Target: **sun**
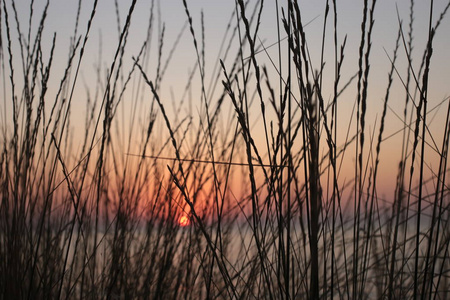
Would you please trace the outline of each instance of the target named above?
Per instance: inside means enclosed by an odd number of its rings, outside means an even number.
[[[178,222],[181,227],[185,227],[190,225],[190,219],[185,215],[184,215],[179,218]]]

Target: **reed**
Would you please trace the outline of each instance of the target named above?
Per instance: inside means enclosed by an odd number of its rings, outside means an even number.
[[[423,50],[419,41],[417,2],[410,0],[406,20],[398,7],[393,47],[384,49],[387,64],[378,61],[374,53],[384,45],[377,44],[378,13],[386,4],[375,0],[362,2],[357,42],[340,30],[345,13],[338,1],[323,0],[322,23],[305,14],[305,6],[297,1],[234,1],[217,56],[210,52],[208,13],[194,11],[188,0],[178,2],[187,20],[172,40],[159,0],[149,2],[146,23],[141,20],[143,2],[132,0],[126,5],[116,0],[111,5],[117,39],[105,45],[94,38],[103,8],[101,1],[78,1],[73,16],[73,31],[66,41],[48,25],[52,17],[52,1],[31,1],[25,10],[16,0],[0,2],[1,112],[2,140],[0,160],[0,299],[440,299],[449,297],[450,220],[447,159],[450,135],[450,98],[436,99],[434,80],[447,74],[436,74],[435,52],[440,50],[450,3],[430,2]],[[181,70],[174,62],[182,46],[194,54],[180,98],[167,92],[168,80],[172,69]],[[263,23],[269,14],[276,19],[275,44],[263,40]],[[93,56],[98,56],[88,81],[84,73]],[[137,27],[146,31],[138,47],[134,49]],[[372,74],[385,65],[384,83]],[[385,196],[383,186],[390,179],[394,190]],[[310,26],[318,28],[319,38],[311,36]],[[389,165],[395,155],[399,165]],[[81,119],[77,111],[85,104]],[[64,64],[61,48],[66,48]]]

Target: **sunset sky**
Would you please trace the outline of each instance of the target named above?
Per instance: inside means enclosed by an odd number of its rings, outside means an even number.
[[[369,137],[373,130],[378,136],[379,123],[390,64],[388,56],[392,56],[399,25],[396,6],[406,35],[408,29],[410,1],[379,0],[375,9],[375,21],[372,44],[366,131]],[[96,68],[100,64],[104,75],[109,68],[116,49],[119,36],[114,0],[100,0],[83,59],[73,101],[73,118],[71,126],[83,132],[83,128],[77,128],[77,120],[85,117],[86,90],[94,92],[97,80]],[[187,0],[197,40],[201,46],[201,11],[204,15],[205,41],[205,77],[208,86],[210,80],[220,74],[219,85],[216,89],[216,95],[220,94],[223,75],[217,64],[219,59],[224,59],[226,68],[230,68],[239,48],[236,37],[232,45],[229,56],[225,59],[224,52],[220,47],[229,21],[235,8],[235,2],[231,0]],[[430,114],[429,125],[430,134],[439,146],[442,140],[442,131],[445,121],[450,82],[450,20],[445,18],[439,28],[434,40],[433,54],[431,66],[428,110],[442,104]],[[57,33],[52,83],[50,94],[54,95],[67,63],[71,37],[74,30],[78,1],[68,0],[54,1],[50,5],[43,35],[48,47],[42,50],[45,58],[49,56],[53,34]],[[160,96],[167,109],[169,117],[175,117],[171,105],[181,99],[190,74],[197,62],[192,36],[186,26],[160,86]],[[150,58],[145,68],[150,78],[156,77],[158,42],[158,32],[165,25],[162,60],[166,60],[187,19],[182,0],[153,1],[156,6]],[[347,34],[347,41],[341,82],[342,86],[358,69],[358,50],[360,39],[363,1],[343,0],[338,2],[338,41],[339,47]],[[318,70],[320,62],[320,49],[322,37],[325,1],[308,0],[300,2],[303,23],[308,23],[305,29],[313,67]],[[138,53],[145,40],[150,14],[151,1],[138,1],[132,18],[124,62],[124,77],[132,66],[132,60]],[[379,177],[381,191],[391,192],[400,155],[401,134],[396,134],[382,146],[382,170]],[[418,69],[427,42],[429,15],[429,1],[415,1],[413,68]],[[399,75],[395,75],[384,136],[388,137],[403,128],[402,121],[396,117],[403,114],[405,95]],[[327,23],[325,55],[324,98],[329,101],[332,96],[334,69],[333,12],[331,8]],[[275,0],[265,1],[258,38],[267,46],[277,42],[277,12]],[[340,99],[339,140],[344,142],[355,99],[356,82],[354,81]],[[143,105],[135,120],[130,119],[130,98],[124,98],[122,110],[118,113],[125,124],[135,123],[139,131],[145,127],[144,121],[148,116],[148,103]],[[183,106],[182,113],[192,109],[193,116],[198,118],[203,108],[198,69],[190,93],[193,107]],[[86,0],[82,2],[78,35],[84,38],[88,21],[94,2]],[[28,32],[29,1],[15,1],[22,31]],[[277,74],[266,53],[262,52],[257,55],[259,64],[267,66],[274,88],[278,89]],[[255,136],[260,136],[263,144],[259,104],[255,103],[251,109],[251,116]],[[407,67],[405,51],[401,43],[397,67],[400,75],[404,81]],[[34,9],[32,34],[35,34],[45,1],[36,0]],[[447,4],[447,0],[434,1],[433,26]],[[131,1],[119,1],[120,28],[124,23]],[[3,101],[1,105],[2,125],[8,124],[8,116],[11,112],[11,106]],[[14,54],[19,57],[16,26],[10,24]],[[344,168],[349,168],[348,181],[354,168],[355,158],[348,156]],[[5,28],[1,27],[4,63],[8,60],[5,44]],[[273,59],[278,60],[278,46],[267,49]],[[431,152],[428,160],[437,169],[437,156]],[[9,11],[9,22],[14,25],[12,8],[7,4]],[[283,40],[281,44],[285,61],[287,41]],[[17,78],[22,71],[18,63],[15,69]],[[224,117],[223,130],[231,130],[226,127],[228,117]],[[286,1],[280,0],[278,5],[286,7]],[[236,16],[230,21],[233,28],[236,23]],[[234,113],[229,104],[225,112]],[[256,1],[250,1],[250,9],[254,7]],[[244,56],[248,56],[250,52],[246,46]],[[281,75],[286,78],[286,66]],[[164,128],[157,131],[167,135]],[[75,152],[79,149],[75,138]],[[281,37],[287,37],[282,28]],[[352,132],[356,131],[353,119]],[[9,90],[2,88],[7,95]]]

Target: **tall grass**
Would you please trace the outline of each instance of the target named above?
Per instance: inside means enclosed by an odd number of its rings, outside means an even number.
[[[372,86],[381,86],[371,75],[371,67],[381,63],[373,58],[377,11],[382,3],[366,0],[362,6],[360,36],[355,57],[351,57],[346,33],[339,31],[342,14],[338,1],[323,0],[322,23],[305,23],[311,19],[297,1],[235,1],[216,59],[210,59],[204,14],[192,11],[189,1],[179,1],[187,21],[167,50],[166,27],[162,19],[159,1],[152,0],[146,26],[146,34],[137,52],[129,45],[139,1],[131,0],[125,12],[117,1],[113,2],[118,35],[117,44],[106,47],[113,55],[105,63],[102,43],[90,39],[100,12],[98,1],[79,1],[65,64],[56,53],[62,39],[47,26],[50,1],[41,6],[31,1],[25,17],[13,1],[2,1],[0,12],[0,51],[2,84],[2,145],[0,163],[0,299],[149,299],[447,299],[450,295],[450,230],[447,159],[450,133],[450,98],[438,99],[431,92],[435,44],[450,5],[449,1],[438,14],[430,1],[426,44],[418,61],[415,40],[415,2],[411,0],[406,21],[398,10],[397,35],[386,54],[385,87],[381,95]],[[169,102],[164,88],[166,72],[180,50],[186,30],[195,59],[180,99]],[[266,13],[276,16],[277,40],[273,48],[260,39],[262,21]],[[95,43],[100,43],[94,75],[95,82],[84,83],[83,66]],[[313,49],[307,26],[320,26],[320,50]],[[387,170],[394,190],[385,195],[381,187]],[[392,132],[402,140],[399,150],[391,145]],[[398,167],[382,163],[397,155]],[[372,118],[371,108],[380,108],[380,118]],[[436,112],[447,107],[446,116],[435,118]],[[404,104],[401,115],[396,114],[399,98]],[[389,126],[399,119],[402,124],[397,131]],[[83,121],[77,111],[80,103],[84,104]],[[179,223],[181,216],[189,218],[188,227]],[[348,102],[353,100],[353,111],[348,111]],[[85,84],[85,100],[80,91]],[[438,131],[432,129],[438,121]]]

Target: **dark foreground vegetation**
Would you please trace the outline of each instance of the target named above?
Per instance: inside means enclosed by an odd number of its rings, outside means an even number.
[[[339,32],[340,13],[338,0],[319,1],[324,13],[314,21],[323,28],[321,49],[310,49],[305,29],[312,16],[304,16],[298,1],[275,1],[278,37],[270,52],[259,39],[259,22],[268,5],[265,1],[236,1],[213,72],[206,70],[205,20],[190,8],[189,1],[176,1],[176,5],[184,5],[187,23],[180,33],[188,36],[197,60],[187,83],[182,83],[183,96],[172,103],[162,87],[167,69],[180,44],[166,45],[155,0],[143,25],[147,27],[147,37],[136,54],[127,51],[137,2],[130,1],[124,18],[116,0],[118,41],[102,47],[114,55],[105,63],[99,53],[94,87],[83,90],[82,61],[96,55],[88,51],[92,26],[100,13],[97,1],[79,1],[80,12],[90,9],[86,23],[77,17],[65,62],[56,56],[59,38],[47,24],[47,12],[52,2],[39,6],[30,0],[28,17],[22,16],[15,1],[2,1],[0,13],[1,104],[0,207],[0,299],[364,299],[450,299],[450,219],[447,157],[450,131],[450,98],[436,99],[431,97],[432,62],[436,39],[450,3],[437,13],[430,1],[429,22],[426,44],[414,45],[415,3],[410,1],[409,18],[396,20],[398,35],[386,52],[387,64],[381,97],[372,97],[371,69],[375,20],[376,1],[363,1],[359,43],[356,57],[348,57],[346,32]],[[386,127],[393,117],[402,124],[395,134],[398,146],[391,146]],[[392,192],[379,191],[380,173],[388,167]],[[390,112],[390,102],[402,103],[401,115]],[[379,111],[375,120],[367,108],[372,102]],[[187,227],[178,223],[183,215],[191,220]],[[352,102],[353,111],[341,108],[344,102]],[[397,156],[396,165],[382,163]],[[445,116],[435,121],[436,110]],[[85,108],[80,115],[80,102]]]

